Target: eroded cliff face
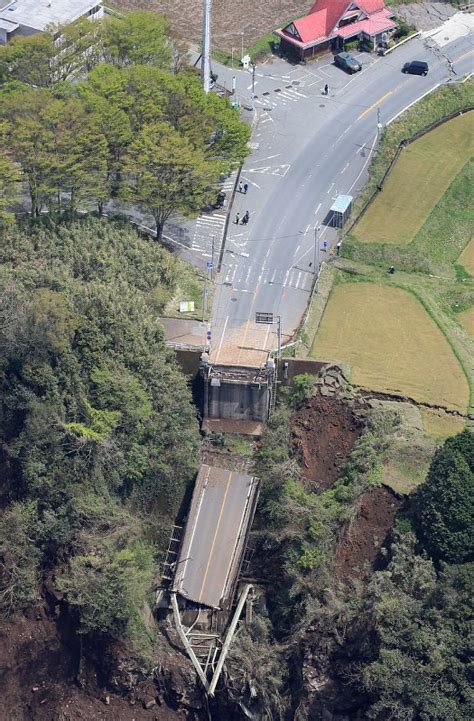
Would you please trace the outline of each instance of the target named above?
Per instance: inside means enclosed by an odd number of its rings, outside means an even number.
[[[60,594],[46,590],[44,601],[25,614],[0,622],[0,693],[2,700],[0,711],[0,721],[200,721],[209,718],[205,708],[206,702],[196,681],[194,670],[185,657],[164,642],[157,655],[155,669],[148,669],[119,644],[109,644],[98,638],[85,642],[76,632],[74,621],[70,616]]]

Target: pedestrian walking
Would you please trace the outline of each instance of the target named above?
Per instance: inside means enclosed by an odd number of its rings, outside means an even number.
[[[248,188],[248,184],[246,183],[245,182],[243,188],[244,194],[247,194]]]
[[[241,193],[244,191],[244,187],[242,181],[240,181],[239,184],[238,188],[238,192]]]
[[[248,210],[247,210],[242,219],[241,223],[245,225],[248,223],[250,215]]]
[[[329,87],[328,84],[325,84],[324,89],[324,93],[327,97],[329,91]]]
[[[240,219],[240,213],[236,213],[235,221],[234,221],[238,226]]]
[[[336,246],[336,251],[338,257],[340,254],[341,245],[342,245],[341,241],[339,241]]]

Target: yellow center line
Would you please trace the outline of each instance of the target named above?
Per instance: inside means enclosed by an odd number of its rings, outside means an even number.
[[[386,98],[393,94],[394,91],[390,91],[387,93],[369,107],[358,116],[357,121],[361,119],[366,115],[372,110],[382,103]]]
[[[224,507],[229,488],[232,472],[229,472],[229,475],[226,488],[218,519],[209,555],[208,561],[205,572],[198,598],[200,598],[206,581],[210,566],[213,552],[217,536],[220,526]]]

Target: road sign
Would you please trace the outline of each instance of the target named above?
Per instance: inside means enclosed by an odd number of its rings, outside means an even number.
[[[211,331],[207,331],[207,332],[206,336],[208,341],[210,341],[212,337],[212,335]]]
[[[272,324],[274,322],[273,317],[273,313],[257,312],[256,311],[256,315],[255,319],[256,323],[268,324]]]
[[[208,269],[212,269],[213,268],[213,264],[212,261],[207,261],[207,267]]]

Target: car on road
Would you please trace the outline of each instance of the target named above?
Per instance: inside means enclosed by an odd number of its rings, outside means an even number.
[[[402,72],[405,73],[421,75],[426,76],[428,72],[429,68],[428,64],[424,61],[411,61],[405,63],[402,68]]]
[[[347,52],[341,52],[334,56],[334,64],[350,73],[353,73],[362,70],[362,66],[360,62],[349,53]]]

